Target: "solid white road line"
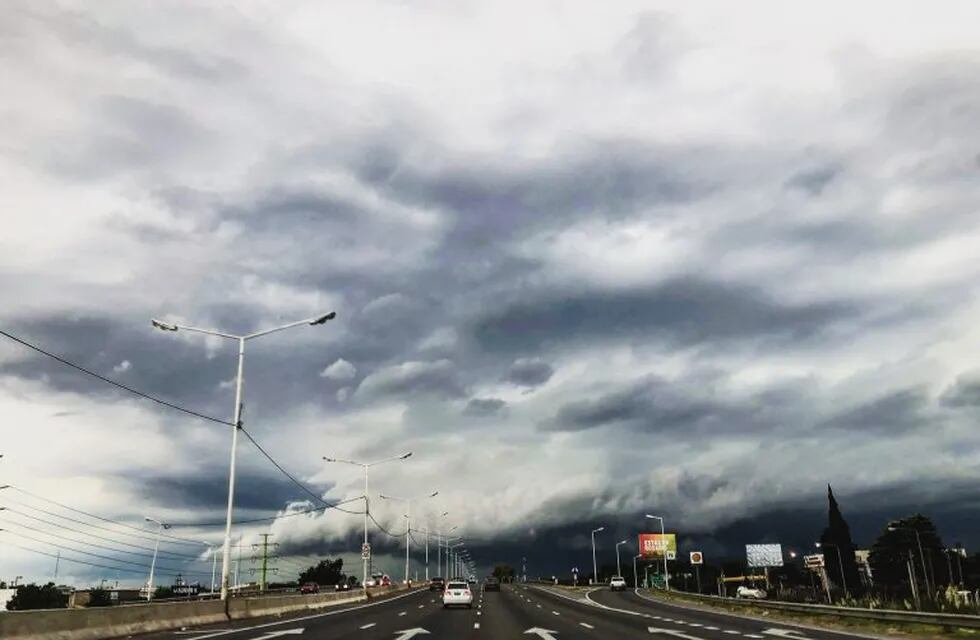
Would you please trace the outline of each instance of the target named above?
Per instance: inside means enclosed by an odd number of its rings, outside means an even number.
[[[371,628],[377,625],[375,624],[377,623],[369,623],[360,627],[361,630],[363,630]]]
[[[579,624],[583,627],[589,629],[594,629],[594,626],[584,622],[580,622]]]
[[[406,597],[417,595],[419,591],[409,591],[409,592],[399,595],[369,603],[343,609],[293,618],[236,629],[224,630],[196,637],[194,640],[203,640],[232,634],[243,633],[260,629],[266,629],[272,627],[280,626],[342,614],[375,606]]]

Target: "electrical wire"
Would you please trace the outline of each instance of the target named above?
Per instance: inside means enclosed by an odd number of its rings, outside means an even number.
[[[401,538],[405,536],[406,532],[397,533],[393,533],[389,531],[376,520],[373,515],[369,512],[367,515],[372,522],[377,526],[380,531],[393,538]]]
[[[11,522],[0,521],[0,525],[13,526],[49,536],[62,539],[74,543],[81,544],[122,554],[126,554],[146,558],[153,558],[152,554],[129,551],[85,541],[65,536],[22,524]],[[198,558],[193,558],[192,560],[188,560],[188,562],[194,561],[201,562],[209,562],[211,561]]]
[[[56,559],[99,568],[122,572],[143,574],[146,572],[127,568],[115,567],[74,559],[66,556],[58,555],[26,547],[13,543],[5,542],[6,545],[26,551]]]
[[[144,564],[82,550],[38,539],[15,532],[6,530],[6,532],[35,543],[44,544],[63,550],[81,554],[109,561],[142,567],[148,569],[150,564]],[[206,572],[182,569],[160,566],[159,569],[164,572],[171,572],[203,575]]]
[[[56,528],[70,531],[131,547],[151,551],[153,548],[102,536],[86,531],[77,529],[14,509],[10,507],[2,507],[0,510],[5,510],[23,517],[52,526]],[[66,516],[13,501],[16,504],[68,521],[119,535],[130,536],[137,539],[149,540],[151,542],[157,542],[154,538],[133,535],[79,520]],[[181,558],[192,559],[198,556],[180,553],[166,550],[159,550],[160,554]],[[166,541],[160,540],[165,543],[172,544]]]
[[[336,509],[348,513],[359,515],[363,515],[363,512],[345,510],[335,506],[364,499],[359,496],[352,498],[343,500],[333,504],[329,504],[325,507],[318,506],[318,507],[267,517],[233,521],[233,524],[246,524],[276,521],[280,519],[324,511],[328,509]],[[226,526],[225,521],[218,522],[190,523],[172,523],[171,528]]]
[[[192,410],[154,396],[113,380],[55,354],[45,350],[40,347],[14,335],[0,329],[0,335],[61,363],[67,366],[140,397],[170,408],[201,419],[229,426],[235,426],[234,423]]]

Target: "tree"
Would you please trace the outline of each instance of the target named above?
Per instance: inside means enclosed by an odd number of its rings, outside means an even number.
[[[320,561],[317,565],[310,567],[299,574],[299,583],[313,582],[322,585],[335,585],[347,578],[343,573],[343,558],[338,558],[335,560],[325,559]]]
[[[154,590],[153,599],[160,599],[173,598],[175,595],[174,591],[172,587],[164,586],[159,586]]]
[[[842,590],[853,596],[860,596],[864,590],[864,586],[859,574],[855,554],[855,548],[851,538],[849,527],[841,512],[830,485],[828,483],[828,525],[823,532],[820,539],[828,579]]]
[[[89,607],[97,607],[110,606],[112,603],[109,591],[102,588],[95,588],[90,591],[90,595],[88,603],[84,606]]]
[[[512,582],[516,574],[515,569],[508,564],[502,563],[495,566],[492,571],[492,575],[502,582]]]
[[[929,518],[920,514],[916,514],[890,522],[874,542],[870,550],[869,559],[875,583],[886,590],[904,594],[910,592],[909,567],[909,560],[912,560],[912,569],[917,583],[923,587],[929,582],[936,585],[934,569],[940,568],[940,582],[946,577],[946,561],[943,555],[943,545],[935,526]],[[926,569],[926,576],[923,575],[923,563]],[[920,557],[919,546],[921,541],[922,554]]]
[[[42,586],[31,584],[18,586],[15,595],[7,602],[7,609],[12,611],[17,610],[67,608],[67,596],[57,589],[52,581]]]

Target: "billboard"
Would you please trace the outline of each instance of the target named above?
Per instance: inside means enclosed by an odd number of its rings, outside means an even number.
[[[640,533],[638,547],[644,558],[662,558],[666,555],[668,560],[676,556],[677,547],[675,534]]]
[[[781,544],[750,544],[746,546],[746,553],[747,563],[749,567],[779,567],[783,566],[783,558]]]

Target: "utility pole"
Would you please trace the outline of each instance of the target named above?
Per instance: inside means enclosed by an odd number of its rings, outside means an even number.
[[[268,538],[275,534],[267,533],[259,534],[262,539],[261,545],[255,545],[256,548],[261,547],[262,554],[260,576],[260,591],[265,591],[267,586],[268,559],[269,543]]]
[[[54,571],[54,576],[53,583],[57,584],[58,575],[60,562],[60,550],[58,550],[56,558],[56,563]]]

